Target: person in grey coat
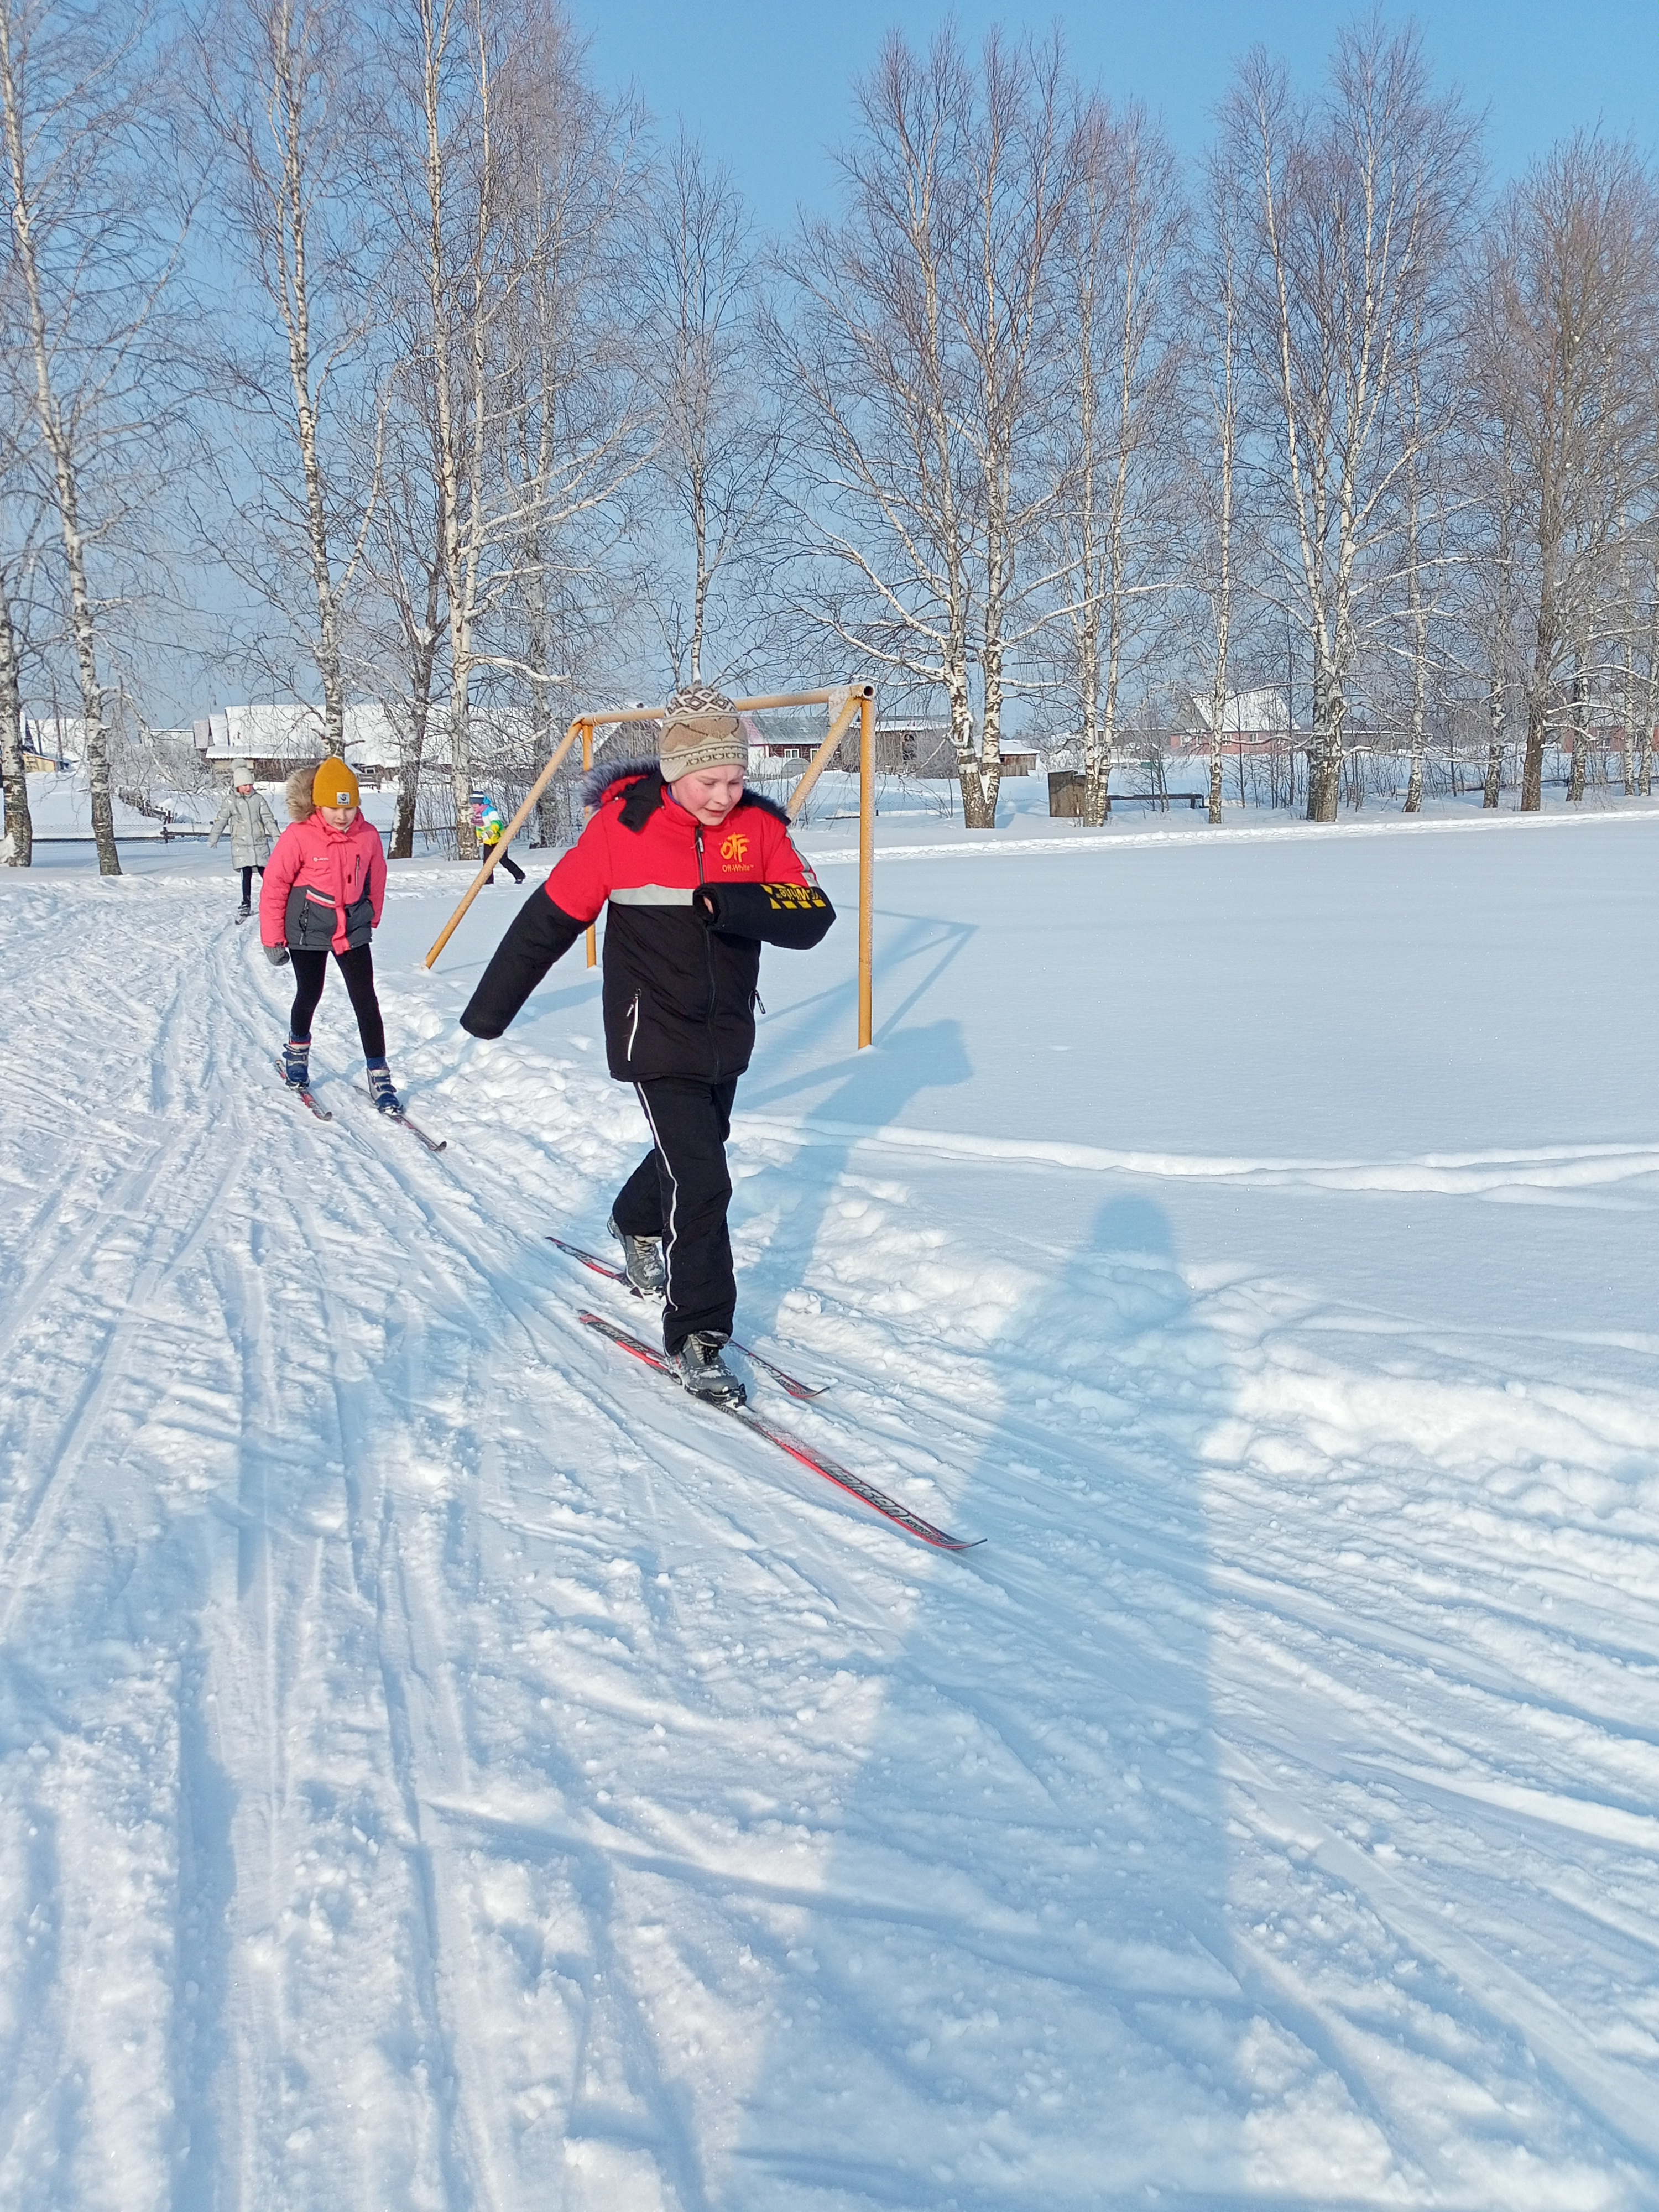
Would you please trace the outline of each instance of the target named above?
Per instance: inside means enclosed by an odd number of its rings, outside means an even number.
[[[252,764],[244,760],[233,764],[233,788],[221,805],[209,839],[210,848],[216,844],[228,825],[231,832],[233,863],[241,870],[241,903],[236,917],[239,922],[250,917],[252,879],[256,870],[262,876],[279,832],[267,800],[254,788]]]

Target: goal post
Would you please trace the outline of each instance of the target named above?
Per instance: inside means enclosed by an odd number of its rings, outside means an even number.
[[[872,1042],[873,842],[875,693],[868,683],[799,693],[770,695],[733,701],[734,711],[746,713],[823,705],[831,709],[829,730],[792,791],[787,807],[792,823],[857,715],[859,721],[859,818],[858,1046],[860,1050]],[[526,823],[546,787],[574,746],[580,743],[584,769],[591,767],[597,731],[624,724],[662,721],[666,710],[659,707],[586,712],[574,720],[426,957],[424,966],[430,970],[510,843]],[[587,965],[592,967],[597,960],[597,929],[587,931]]]

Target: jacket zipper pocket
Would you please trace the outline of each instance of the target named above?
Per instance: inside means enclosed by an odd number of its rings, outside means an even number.
[[[629,1008],[629,1023],[625,1060],[630,1062],[637,1032],[640,1012],[640,994],[636,991]]]

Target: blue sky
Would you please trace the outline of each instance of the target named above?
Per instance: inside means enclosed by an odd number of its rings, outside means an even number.
[[[1316,82],[1334,28],[1357,11],[1311,0],[1265,0],[1243,7],[1211,0],[1145,0],[1133,7],[1081,3],[1072,8],[892,5],[892,0],[822,0],[775,6],[757,0],[706,0],[696,6],[660,0],[571,0],[574,17],[592,37],[596,74],[610,85],[633,80],[659,118],[681,117],[708,144],[720,147],[763,222],[781,225],[800,201],[823,206],[833,185],[824,148],[846,131],[849,79],[871,61],[890,24],[924,41],[949,11],[971,38],[994,22],[1043,30],[1059,15],[1079,71],[1116,94],[1143,97],[1187,151],[1201,145],[1234,57],[1258,40],[1287,60],[1303,82]],[[1659,0],[1431,0],[1415,12],[1439,76],[1461,85],[1474,106],[1488,112],[1487,155],[1498,177],[1512,174],[1565,131],[1599,120],[1651,153],[1659,149]]]

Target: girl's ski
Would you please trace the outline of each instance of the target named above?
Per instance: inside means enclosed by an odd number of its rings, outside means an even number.
[[[934,1547],[954,1553],[965,1552],[985,1540],[963,1540],[953,1537],[827,1456],[817,1454],[746,1406],[708,1399],[703,1402],[736,1419],[752,1432],[765,1438],[801,1464],[854,1496],[902,1528]],[[577,1316],[583,1324],[595,1329],[641,1363],[680,1387],[666,1356],[599,1316],[582,1310]]]
[[[812,1386],[803,1382],[733,1338],[730,1341],[732,1348],[775,1379],[789,1395],[799,1401],[810,1401],[825,1394],[830,1385]],[[637,1298],[645,1296],[629,1281],[624,1271],[593,1254],[557,1237],[549,1235],[547,1241],[595,1273],[625,1287]]]
[[[298,1097],[309,1110],[319,1120],[327,1122],[333,1119],[331,1112],[321,1106],[307,1087],[297,1087],[288,1083],[284,1075],[282,1086],[291,1094]],[[283,1064],[280,1060],[276,1064],[279,1076],[283,1076]]]
[[[428,1152],[434,1154],[443,1152],[447,1148],[447,1140],[434,1138],[412,1120],[402,1109],[386,1111],[386,1117],[407,1128]],[[359,1085],[360,1093],[373,1099],[364,1086]]]

